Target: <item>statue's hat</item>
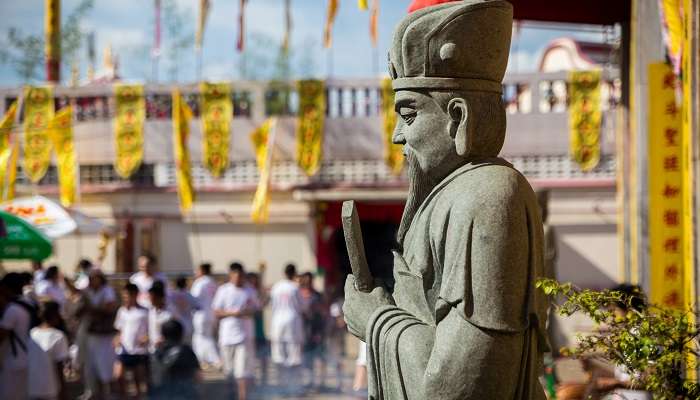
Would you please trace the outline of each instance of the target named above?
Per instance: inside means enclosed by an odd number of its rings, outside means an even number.
[[[420,9],[410,14],[400,22],[395,30],[389,55],[389,68],[394,90],[413,89],[481,91],[501,93],[501,84],[507,65],[512,27],[512,5],[506,1],[498,0],[489,1],[465,0]]]

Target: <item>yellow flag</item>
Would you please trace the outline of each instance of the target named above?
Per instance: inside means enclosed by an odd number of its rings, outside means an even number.
[[[276,118],[267,118],[250,136],[256,156],[256,160],[260,176],[256,192],[253,201],[251,211],[251,219],[256,223],[262,224],[268,222],[270,196],[269,189],[272,164],[272,154],[273,154],[276,123]]]
[[[570,97],[569,114],[570,146],[571,156],[583,171],[590,171],[598,165],[600,158],[600,138],[602,113],[600,92],[601,74],[600,69],[591,71],[570,71],[569,76],[569,93]]]
[[[667,49],[668,56],[672,63],[674,71],[678,76],[680,74],[683,49],[684,35],[684,18],[683,7],[681,6],[682,0],[662,0],[659,2],[662,21],[662,33]]]
[[[370,37],[373,48],[377,46],[378,38],[378,26],[379,4],[379,0],[373,0],[371,9],[370,14]]]
[[[210,6],[210,0],[199,0],[199,12],[197,28],[195,38],[195,47],[198,51],[202,48],[204,32],[207,18]]]
[[[178,193],[181,211],[185,213],[190,210],[195,199],[193,184],[191,173],[191,166],[188,142],[190,131],[190,122],[192,118],[192,111],[189,106],[182,97],[178,89],[174,89],[172,95],[172,113],[173,135],[173,143]]]
[[[233,116],[233,106],[231,98],[231,89],[229,83],[211,83],[203,82],[200,84],[201,100],[202,140],[203,163],[215,178],[219,178],[229,165],[229,155],[230,127]]]
[[[53,91],[51,87],[26,87],[24,93],[24,159],[23,168],[26,175],[33,183],[37,183],[45,174],[49,165],[51,156],[51,144],[47,130],[48,123],[54,117],[54,106]]]
[[[272,118],[268,118],[257,128],[251,133],[250,137],[256,156],[256,164],[259,171],[263,170],[266,161],[268,150],[268,140],[270,132],[274,119]]]
[[[12,152],[12,148],[10,139],[17,109],[17,102],[15,101],[10,107],[0,122],[0,198],[4,198],[6,184],[8,163]]]
[[[397,122],[397,117],[394,105],[394,91],[392,87],[392,83],[390,78],[383,78],[381,85],[381,97],[382,131],[384,142],[384,151],[385,161],[391,172],[395,175],[400,174],[403,168],[404,163],[403,146],[392,143],[392,138]]]
[[[368,0],[358,0],[358,8],[361,10],[367,10],[368,6]]]
[[[140,167],[143,157],[143,127],[146,114],[145,105],[144,89],[142,85],[125,85],[119,84],[114,86],[115,100],[115,117],[114,121],[116,156],[115,163],[115,169],[119,176],[125,179],[131,176]]]
[[[651,271],[650,298],[654,303],[674,308],[683,308],[690,299],[685,298],[685,281],[684,254],[687,250],[684,242],[693,238],[684,237],[684,213],[683,194],[688,188],[683,178],[684,170],[689,163],[684,158],[684,139],[682,133],[681,107],[676,101],[675,91],[676,78],[671,67],[664,62],[649,64],[649,103],[648,107],[649,127],[648,165],[649,171],[649,250]]]
[[[338,8],[338,0],[328,0],[327,16],[326,21],[324,28],[324,48],[330,48],[332,43],[332,31],[334,23],[335,18],[337,14]]]
[[[78,172],[74,145],[72,125],[72,106],[67,106],[59,111],[49,124],[49,130],[50,134],[56,154],[59,183],[60,201],[64,207],[70,207],[75,203],[77,188],[77,172]]]
[[[309,176],[314,175],[319,169],[321,165],[324,127],[325,107],[326,103],[325,94],[325,86],[323,81],[315,80],[302,80],[297,83],[297,89],[299,96],[299,106],[296,132],[297,162],[301,169]]]
[[[15,199],[15,186],[17,174],[18,162],[19,155],[20,149],[20,144],[19,140],[15,139],[13,144],[8,167],[8,171],[7,188],[6,188],[4,200],[8,201]]]

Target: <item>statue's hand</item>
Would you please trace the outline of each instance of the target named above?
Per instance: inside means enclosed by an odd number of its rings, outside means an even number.
[[[371,314],[378,308],[382,306],[394,304],[392,299],[383,286],[378,286],[368,293],[360,291],[355,287],[355,276],[349,275],[346,280],[345,287],[345,299],[343,309],[345,320],[349,331],[355,336],[365,341],[365,335],[367,323]]]

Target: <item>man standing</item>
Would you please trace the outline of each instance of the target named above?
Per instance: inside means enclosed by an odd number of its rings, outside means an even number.
[[[316,360],[320,363],[318,382],[319,387],[323,386],[325,382],[325,361],[324,336],[325,324],[327,315],[321,294],[313,288],[313,276],[311,272],[305,272],[300,275],[299,282],[299,292],[302,303],[302,316],[305,340],[303,347],[303,363],[304,369],[308,371],[309,377],[308,388],[314,388],[316,382]]]
[[[294,281],[296,274],[296,268],[294,264],[288,264],[285,268],[284,274],[286,279],[276,283],[272,288],[270,294],[272,313],[270,337],[271,343],[271,357],[273,362],[277,367],[279,380],[290,385],[299,385],[298,370],[302,362],[302,346],[304,338],[302,315],[302,303],[298,286]]]
[[[394,143],[403,145],[408,164],[409,194],[398,234],[398,250],[394,254],[394,288],[391,294],[381,286],[368,293],[357,289],[353,275],[346,281],[344,311],[349,331],[367,343],[369,394],[372,399],[484,399],[539,400],[546,398],[538,381],[545,344],[544,327],[547,302],[534,287],[535,279],[543,274],[543,232],[536,198],[527,180],[506,161],[498,157],[505,138],[505,114],[500,93],[507,63],[512,22],[512,6],[506,1],[466,0],[428,7],[409,14],[396,28],[389,56],[389,70],[395,95],[395,109],[399,117],[393,137]]]
[[[198,267],[196,274],[196,278],[191,286],[190,293],[199,303],[199,309],[194,313],[193,320],[194,329],[192,343],[193,349],[197,357],[204,366],[218,366],[221,362],[216,346],[214,329],[216,324],[215,316],[211,308],[212,303],[217,290],[217,283],[211,275],[212,264],[204,263]]]
[[[253,364],[254,352],[251,335],[252,331],[252,316],[260,306],[252,291],[245,286],[244,271],[242,264],[235,262],[230,265],[229,272],[229,282],[221,286],[217,291],[212,303],[212,308],[215,314],[219,319],[219,341],[221,356],[226,374],[236,380],[239,400],[247,399],[248,382],[253,376],[254,368]]]
[[[87,385],[95,399],[106,399],[109,392],[109,387],[112,380],[114,364],[116,359],[115,350],[113,346],[113,340],[115,332],[114,321],[118,307],[118,301],[115,291],[108,283],[106,278],[100,269],[94,268],[90,271],[89,280],[89,286],[84,292],[86,300],[83,313],[87,321],[86,350],[84,354],[85,362],[84,370],[86,377]]]
[[[162,272],[157,271],[157,260],[155,256],[149,253],[145,253],[139,257],[137,261],[139,271],[130,277],[129,282],[135,284],[139,289],[139,294],[138,301],[141,306],[146,308],[150,308],[149,291],[155,281],[160,281],[164,285],[164,289],[167,285],[167,279]]]

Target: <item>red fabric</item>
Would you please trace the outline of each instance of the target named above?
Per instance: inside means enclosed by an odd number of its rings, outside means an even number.
[[[326,284],[335,284],[339,278],[338,262],[336,258],[337,250],[331,234],[337,230],[342,229],[341,213],[342,209],[342,202],[330,202],[319,205],[320,213],[319,217],[316,221],[316,251],[317,265],[324,270]],[[383,222],[391,222],[398,225],[400,223],[404,206],[403,202],[397,202],[393,203],[356,203],[357,209],[362,221]]]
[[[445,3],[452,1],[456,1],[454,0],[413,0],[413,1],[410,5],[408,11],[410,13],[417,10],[427,7],[440,4]]]

